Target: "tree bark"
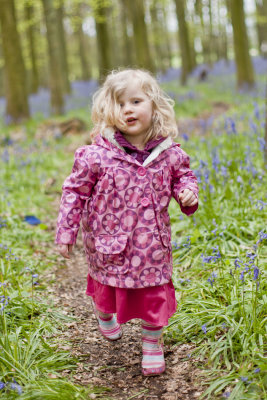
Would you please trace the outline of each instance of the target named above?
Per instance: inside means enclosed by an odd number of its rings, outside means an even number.
[[[130,6],[129,2],[133,0],[120,0],[120,18],[122,34],[122,52],[123,60],[122,62],[125,67],[134,65],[136,60],[135,59],[135,54],[133,50],[133,42],[132,38],[129,34],[129,27],[132,28],[130,16],[130,9],[129,11]]]
[[[244,9],[243,0],[229,0],[228,4],[230,8],[231,17],[233,30],[234,48],[236,66],[237,82],[237,87],[247,86],[251,87],[254,86],[254,72],[252,63],[251,58],[249,52],[249,45],[248,38],[245,21],[245,16]]]
[[[201,25],[201,37],[202,51],[203,59],[204,63],[211,63],[210,47],[209,45],[208,34],[206,31],[206,29],[204,21],[203,11],[202,6],[203,8],[202,0],[195,0],[195,11],[198,16],[199,16]]]
[[[172,65],[172,51],[169,34],[168,29],[168,21],[166,9],[163,5],[161,9],[162,10],[163,18],[162,23],[165,28],[164,31],[164,35],[165,51],[167,63],[167,68],[170,68]]]
[[[37,93],[39,86],[39,73],[37,65],[36,49],[35,30],[34,13],[34,9],[31,3],[26,3],[25,6],[25,18],[27,22],[27,28],[26,32],[28,41],[29,48],[29,52],[31,64],[31,69],[30,86],[29,84],[30,89],[30,93]]]
[[[53,0],[42,0],[47,31],[48,52],[49,60],[50,76],[51,106],[51,110],[53,114],[62,114],[64,105],[63,94],[63,86],[62,82],[61,73],[60,44],[58,36],[57,19],[56,11],[54,7]]]
[[[150,6],[151,23],[152,29],[152,38],[155,57],[155,63],[158,71],[159,70],[163,71],[165,70],[164,63],[164,55],[161,43],[162,39],[162,33],[161,24],[159,20],[158,13],[158,4],[157,0],[153,0]]]
[[[267,0],[256,0],[256,4],[257,14],[256,16],[257,20],[257,25],[258,45],[260,54],[261,54],[265,57],[267,57]]]
[[[154,72],[155,68],[151,57],[147,31],[145,21],[145,13],[144,4],[143,0],[135,0],[130,2],[130,7],[133,27],[134,37],[134,44],[138,66],[139,67],[144,68],[150,71]]]
[[[99,70],[99,82],[103,81],[105,77],[109,72],[112,68],[112,62],[110,40],[110,33],[108,30],[107,17],[108,19],[108,7],[99,2],[95,4],[94,13],[97,37],[98,60]]]
[[[183,86],[186,82],[188,75],[192,70],[193,65],[192,64],[192,57],[191,53],[189,35],[188,28],[185,17],[185,4],[184,0],[175,0],[176,9],[176,13],[179,27],[178,31],[179,37],[179,41],[181,56],[181,62],[182,66],[181,71],[181,83]]]
[[[56,14],[57,20],[58,34],[59,42],[60,42],[59,46],[60,54],[59,52],[61,69],[62,84],[64,93],[70,93],[71,91],[71,87],[69,79],[69,69],[68,64],[67,49],[65,37],[65,33],[63,21],[64,21],[64,0],[60,0],[56,6]]]
[[[266,170],[267,168],[267,82],[266,80],[265,93],[265,136],[264,153],[264,163]]]
[[[82,26],[82,23],[80,23],[77,30],[77,34],[79,47],[79,55],[80,59],[81,71],[82,80],[86,81],[90,79],[91,77],[91,67],[87,55],[89,51],[89,49],[87,49],[87,46],[85,41],[85,37]]]
[[[2,38],[3,52],[5,64],[4,70],[5,72],[6,98],[7,101],[6,106],[6,116],[9,122],[18,122],[29,117],[29,110],[27,94],[26,76],[19,35],[17,29],[16,20],[16,16],[14,0],[0,0],[0,19]]]

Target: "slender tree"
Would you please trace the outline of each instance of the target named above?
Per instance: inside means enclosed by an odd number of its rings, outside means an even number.
[[[71,92],[71,88],[69,78],[69,72],[67,52],[67,47],[65,37],[64,22],[63,24],[64,16],[64,0],[57,0],[57,3],[55,8],[56,12],[56,16],[58,31],[58,39],[60,43],[58,47],[59,51],[61,71],[61,76],[63,89],[64,93],[69,93]]]
[[[179,27],[178,31],[181,56],[182,69],[181,74],[181,84],[185,84],[187,79],[188,74],[192,71],[193,66],[192,59],[192,53],[190,47],[190,43],[188,26],[185,17],[185,0],[175,0],[176,9],[176,13]]]
[[[112,63],[111,48],[110,44],[111,42],[110,38],[111,32],[109,32],[107,20],[108,16],[109,6],[106,1],[99,1],[94,3],[94,15],[96,28],[97,38],[98,59],[99,71],[99,79],[101,82],[112,68]]]
[[[159,18],[159,5],[157,0],[153,0],[150,5],[150,9],[152,32],[152,38],[155,56],[155,62],[158,70],[164,70],[164,54],[162,46],[162,26],[161,22]]]
[[[81,69],[81,75],[82,79],[86,81],[90,79],[92,75],[91,66],[88,55],[90,53],[86,39],[83,29],[83,10],[84,4],[78,3],[75,9],[75,13],[76,15],[74,28],[75,34],[77,38],[78,44],[78,52],[80,61]]]
[[[0,0],[0,19],[2,38],[3,53],[4,57],[5,69],[6,104],[6,114],[10,121],[17,122],[29,117],[29,110],[27,94],[26,76],[19,35],[17,29],[17,24],[14,0]]]
[[[248,38],[245,21],[245,16],[243,0],[229,0],[227,4],[230,10],[230,12],[233,30],[234,48],[236,66],[237,78],[237,83],[238,87],[242,87],[243,85],[254,86],[254,72],[252,63],[251,58],[249,52],[249,45]]]
[[[135,64],[136,60],[135,56],[135,52],[133,50],[133,43],[132,36],[130,36],[129,31],[132,27],[130,15],[130,1],[133,1],[131,0],[120,0],[120,17],[121,29],[122,51],[122,56],[123,58],[122,65],[127,67]]]
[[[265,167],[267,170],[267,81],[266,79],[265,94],[265,136],[264,153],[264,161]]]
[[[267,0],[256,0],[256,6],[257,14],[256,12],[257,24],[258,44],[259,48],[259,52],[265,57],[267,57]]]
[[[32,93],[36,93],[38,91],[39,83],[39,73],[37,65],[36,47],[35,28],[34,12],[34,8],[31,2],[27,1],[25,5],[25,19],[27,23],[26,33],[28,42],[31,66],[30,85],[29,85],[31,94]]]
[[[134,47],[135,49],[137,62],[139,67],[145,68],[153,72],[155,69],[153,61],[150,52],[150,47],[148,41],[148,35],[146,26],[145,21],[145,15],[144,0],[135,0],[130,2],[130,7],[133,27],[134,37]]]
[[[163,6],[161,2],[162,21],[162,26],[165,27],[165,28],[163,32],[164,38],[164,47],[165,51],[166,67],[168,68],[172,66],[172,51],[170,37],[168,29],[168,20],[167,11],[163,3]]]
[[[56,10],[54,6],[53,0],[42,0],[46,25],[47,33],[48,50],[50,73],[50,77],[51,104],[52,114],[62,114],[64,105],[63,94],[63,85],[61,75],[61,69],[60,46],[60,42],[58,37],[57,18],[57,14]]]

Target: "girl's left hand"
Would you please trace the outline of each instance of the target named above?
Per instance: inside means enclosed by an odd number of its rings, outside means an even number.
[[[187,189],[184,189],[179,195],[179,199],[183,207],[188,207],[196,205],[198,202],[198,201],[195,195],[191,190]]]

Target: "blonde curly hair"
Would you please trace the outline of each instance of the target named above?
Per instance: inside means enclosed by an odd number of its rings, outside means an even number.
[[[161,136],[165,137],[169,136],[175,138],[178,134],[178,130],[174,110],[174,102],[167,94],[163,92],[155,78],[147,71],[139,69],[127,69],[119,71],[113,70],[107,77],[103,85],[93,96],[92,115],[92,119],[94,127],[91,133],[92,140],[106,128],[111,128],[115,129],[119,121],[121,126],[127,126],[122,119],[120,105],[118,100],[130,82],[137,81],[144,92],[151,100],[153,113],[151,127],[146,134],[144,141],[146,143],[153,138]]]

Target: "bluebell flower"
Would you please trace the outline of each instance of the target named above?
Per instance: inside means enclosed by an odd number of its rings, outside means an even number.
[[[259,141],[260,150],[263,151],[265,150],[265,139],[261,137],[257,137],[258,143]]]
[[[5,387],[6,386],[5,383],[0,381],[0,390],[3,390]]]
[[[246,377],[241,376],[241,378],[240,376],[241,381],[246,382],[248,381],[248,378]]]
[[[254,371],[255,374],[260,372],[262,370],[260,368],[256,368]]]
[[[254,115],[258,121],[259,119],[260,121],[260,112],[258,103],[254,102],[253,105],[254,103]]]
[[[227,175],[227,168],[223,166],[221,166],[221,172],[222,176],[226,177]]]
[[[211,285],[213,288],[213,284],[214,280],[209,277],[207,280]]]
[[[231,392],[227,391],[228,392],[225,392],[221,395],[225,398],[229,398],[231,394]]]
[[[10,388],[18,393],[19,395],[22,394],[23,390],[22,392],[22,388],[14,379],[12,383],[10,383]]]
[[[256,254],[247,252],[246,255],[246,257],[250,259],[250,260],[254,260],[257,256]]]
[[[253,280],[257,280],[259,276],[259,272],[260,272],[258,267],[256,265],[255,268],[253,270]]]
[[[189,136],[185,133],[182,133],[181,136],[185,141],[188,141],[189,140]]]
[[[240,262],[242,265],[242,261],[238,258],[236,258],[234,262],[235,266],[235,270],[236,269],[241,267]]]
[[[262,241],[267,239],[267,233],[265,233],[262,231],[260,231],[259,233],[260,239],[257,241],[257,245],[262,242]]]
[[[244,275],[246,271],[244,269],[240,274],[240,279],[243,283],[244,281]]]
[[[205,325],[204,323],[201,327],[201,328],[205,335],[207,332],[206,323]]]

